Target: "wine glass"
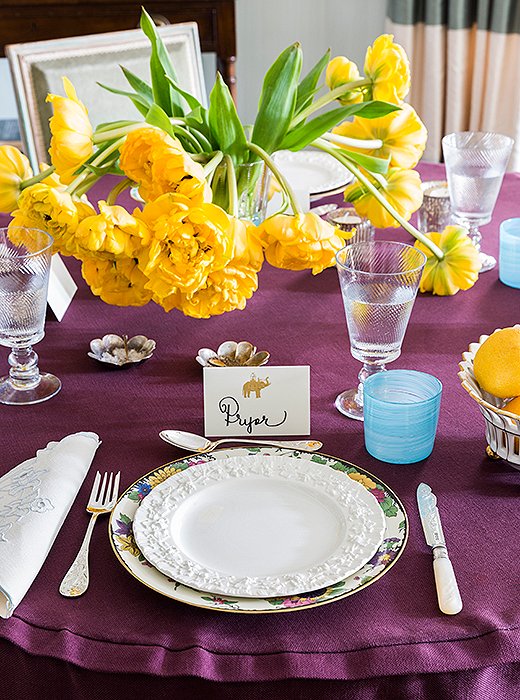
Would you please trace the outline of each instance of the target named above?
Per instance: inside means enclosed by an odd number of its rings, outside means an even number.
[[[40,373],[38,366],[38,357],[31,346],[43,339],[47,296],[53,240],[46,232],[36,229],[12,226],[7,229],[0,229],[0,344],[12,348],[8,360],[11,367],[9,375],[0,378],[0,404],[31,404],[43,401],[55,395],[61,388],[61,381],[52,374]]]
[[[391,241],[378,240],[347,245],[336,254],[337,267],[344,305],[352,355],[364,364],[358,376],[359,382],[358,387],[347,390],[339,394],[335,401],[336,408],[345,415],[356,420],[363,420],[363,384],[367,377],[377,372],[385,370],[385,365],[399,357],[404,336],[417,292],[426,257],[422,251],[410,245]]]
[[[510,137],[497,133],[468,131],[452,133],[443,137],[442,142],[449,192],[453,214],[456,221],[467,228],[470,237],[479,252],[483,272],[493,269],[496,265],[496,259],[480,250],[481,235],[479,226],[490,222],[514,142]]]

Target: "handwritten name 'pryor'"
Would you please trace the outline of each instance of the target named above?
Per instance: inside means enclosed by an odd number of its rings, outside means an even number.
[[[247,417],[241,416],[239,412],[240,406],[237,400],[234,397],[228,396],[219,400],[219,410],[224,416],[225,423],[226,427],[235,423],[246,428],[248,434],[253,434],[253,428],[262,425],[272,428],[282,425],[287,420],[287,411],[284,410],[282,419],[276,423],[272,423],[268,417],[264,415],[260,418],[255,418],[251,416]]]

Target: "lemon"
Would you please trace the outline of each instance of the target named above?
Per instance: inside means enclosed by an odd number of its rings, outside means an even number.
[[[512,413],[516,414],[520,416],[520,395],[509,402],[508,403],[504,408],[506,410]]]
[[[520,327],[512,327],[499,330],[490,335],[479,348],[474,359],[474,371],[475,377],[481,388],[499,398],[515,397],[520,395]]]

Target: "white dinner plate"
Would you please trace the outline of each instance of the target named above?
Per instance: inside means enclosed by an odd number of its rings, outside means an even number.
[[[247,614],[274,614],[300,611],[332,603],[354,595],[375,583],[396,565],[405,548],[409,529],[405,508],[396,494],[377,477],[342,459],[321,454],[271,447],[258,447],[250,446],[220,449],[209,453],[187,456],[152,470],[127,487],[120,497],[109,518],[109,530],[110,540],[116,559],[132,578],[167,599],[217,612]],[[139,506],[151,491],[173,475],[201,464],[217,463],[229,457],[238,455],[248,457],[259,454],[276,455],[323,465],[342,474],[343,478],[356,480],[376,498],[384,515],[386,524],[384,538],[374,556],[358,571],[344,579],[322,588],[312,588],[298,595],[250,598],[212,594],[184,585],[160,572],[147,561],[137,546],[133,533],[133,521]]]
[[[154,489],[143,501],[134,518],[133,531],[137,545],[147,560],[162,573],[186,585],[215,594],[246,597],[289,596],[330,585],[351,575],[371,559],[381,544],[385,529],[385,518],[377,500],[362,484],[324,465],[277,455],[233,456],[216,463],[200,464],[172,476]]]
[[[295,152],[284,150],[273,153],[273,159],[294,190],[308,191],[311,198],[317,198],[337,193],[343,189],[353,178],[352,174],[331,155],[321,151],[304,150]]]

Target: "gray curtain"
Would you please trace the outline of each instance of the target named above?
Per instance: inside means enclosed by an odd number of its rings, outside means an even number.
[[[440,161],[442,136],[453,131],[474,130],[492,131],[507,134],[516,140],[508,170],[520,170],[520,0],[387,0],[387,29],[406,50],[411,62],[412,84],[408,100],[418,112],[428,128],[429,138],[424,158],[433,161]]]

